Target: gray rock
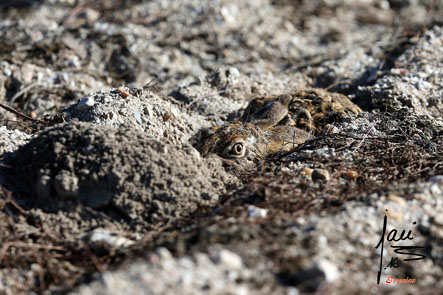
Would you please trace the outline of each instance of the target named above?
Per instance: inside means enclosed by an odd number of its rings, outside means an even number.
[[[140,112],[136,111],[133,112],[135,113],[133,113],[136,120],[139,124],[140,124],[144,123],[142,121]]]
[[[243,265],[242,258],[238,255],[235,253],[225,249],[221,249],[216,255],[215,260],[215,262],[219,264],[228,269],[233,269],[231,270],[237,269],[241,269]]]
[[[90,96],[87,96],[82,99],[77,103],[76,108],[79,111],[84,111],[88,110],[94,106],[95,102],[94,98]]]
[[[135,242],[131,240],[119,235],[115,232],[112,232],[108,229],[101,228],[97,228],[88,234],[85,238],[88,244],[92,248],[97,248],[101,247],[112,248],[123,248],[128,247],[134,244]]]
[[[267,216],[267,210],[262,208],[257,207],[252,205],[249,205],[248,208],[248,216],[252,218],[262,218]]]

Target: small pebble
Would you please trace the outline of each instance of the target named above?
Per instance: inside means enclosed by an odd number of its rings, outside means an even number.
[[[248,214],[250,218],[263,218],[267,216],[267,210],[265,209],[250,205],[248,207]]]
[[[428,180],[429,182],[436,183],[443,186],[443,175],[437,175],[435,176],[434,176]]]
[[[327,282],[331,282],[335,281],[340,277],[340,273],[336,265],[327,260],[324,260],[324,259],[318,262],[318,268],[323,272]]]
[[[407,69],[401,68],[392,68],[390,71],[391,74],[396,75],[402,76],[406,74],[408,71]]]
[[[312,173],[312,180],[317,181],[317,180],[324,181],[328,181],[330,180],[330,176],[328,171],[324,169],[314,169]]]
[[[406,206],[406,202],[405,199],[394,194],[389,194],[388,196],[388,200],[396,203],[400,206],[402,207]]]
[[[225,268],[233,270],[234,269],[241,269],[243,265],[242,258],[238,255],[235,253],[225,249],[221,249],[218,254],[216,258],[216,262],[219,264],[224,266]]]
[[[143,111],[145,115],[149,116],[147,117],[152,117],[153,115],[153,113],[151,109],[147,106],[146,106]]]
[[[167,248],[161,247],[156,250],[156,254],[162,259],[165,260],[169,260],[173,259],[173,257],[171,253]]]
[[[443,226],[443,215],[439,214],[438,214],[434,217],[433,222],[435,224],[441,226]]]
[[[415,85],[415,87],[419,90],[424,90],[428,89],[432,87],[432,84],[428,83],[430,82],[419,80],[421,81],[418,81]]]
[[[335,126],[331,124],[327,124],[323,129],[323,133],[326,134],[335,134],[339,132],[339,129]]]
[[[346,177],[348,177],[348,178],[353,180],[357,179],[359,175],[356,171],[352,170],[348,170],[346,173]]]
[[[142,121],[140,113],[138,111],[134,111],[134,113],[133,113],[136,120],[139,124],[142,124]]]
[[[114,232],[112,232],[107,229],[103,228],[95,228],[92,232],[88,234],[87,239],[89,246],[95,247],[101,245],[105,245],[112,248],[123,248],[128,247],[134,244],[134,242],[122,236],[120,236]]]
[[[404,217],[403,213],[398,211],[393,211],[395,210],[391,209],[387,211],[382,212],[390,219],[393,219],[398,221],[402,221]]]
[[[12,71],[10,69],[6,68],[3,70],[3,72],[4,74],[9,77],[12,75]]]
[[[313,169],[307,168],[306,167],[302,169],[300,173],[301,176],[310,176],[312,173]]]
[[[93,98],[89,96],[85,97],[78,102],[77,107],[76,107],[78,111],[85,111],[89,109],[94,106],[95,102]]]
[[[240,71],[235,67],[231,67],[229,68],[229,72],[232,76],[236,77],[239,77],[240,75]]]
[[[330,283],[336,281],[340,277],[340,273],[338,267],[333,263],[325,259],[321,259],[321,260],[315,263],[309,267],[304,267],[295,275],[299,280],[307,283],[312,289],[316,288],[319,283],[328,282]]]
[[[125,90],[122,88],[117,88],[117,92],[123,97],[126,97],[130,96],[130,93]]]

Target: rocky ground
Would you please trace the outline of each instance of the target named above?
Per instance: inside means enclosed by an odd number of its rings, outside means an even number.
[[[247,1],[239,0],[134,1],[21,0],[0,2],[0,103],[18,111],[1,109],[0,146],[0,294],[381,294],[438,294],[443,287],[443,11],[442,1],[410,0]],[[251,99],[260,95],[285,93],[302,87],[316,87],[345,94],[365,111],[332,125],[319,136],[287,152],[273,155],[247,170],[229,170],[218,158],[202,158],[194,148],[200,129],[235,120]],[[383,217],[387,216],[386,237],[392,229],[410,234],[413,240],[386,243],[376,249],[383,233]],[[424,260],[404,261],[418,256],[397,254],[391,246],[423,246],[413,252],[427,256]],[[416,279],[414,284],[388,283],[390,277]],[[383,259],[380,286],[377,282],[381,254]],[[390,264],[392,257],[400,260]]]

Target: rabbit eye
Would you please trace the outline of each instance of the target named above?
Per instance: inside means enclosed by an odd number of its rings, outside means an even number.
[[[236,143],[232,148],[232,152],[237,155],[241,155],[243,151],[243,147],[244,148],[242,143]]]
[[[240,140],[235,140],[234,143],[227,146],[222,154],[223,157],[230,158],[241,158],[245,156],[246,154],[246,147],[244,141]]]

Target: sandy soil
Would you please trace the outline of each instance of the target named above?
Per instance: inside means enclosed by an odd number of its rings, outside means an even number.
[[[22,0],[0,2],[0,103],[18,110],[18,114],[1,108],[0,147],[0,294],[382,294],[437,294],[443,287],[443,120],[443,6],[440,1],[366,0],[291,1],[203,0],[129,1]],[[194,147],[201,129],[237,120],[250,100],[261,95],[288,93],[305,87],[315,87],[344,94],[363,109],[362,113],[333,122],[326,131],[288,152],[275,154],[246,169],[234,169],[215,157],[203,158]],[[425,259],[410,261],[385,242],[381,282],[377,285],[381,248],[375,249],[381,238],[384,216],[388,216],[387,230],[410,231],[414,239],[394,244],[420,246]],[[416,279],[414,285],[388,282],[390,277]],[[391,256],[401,261],[389,267]]]

